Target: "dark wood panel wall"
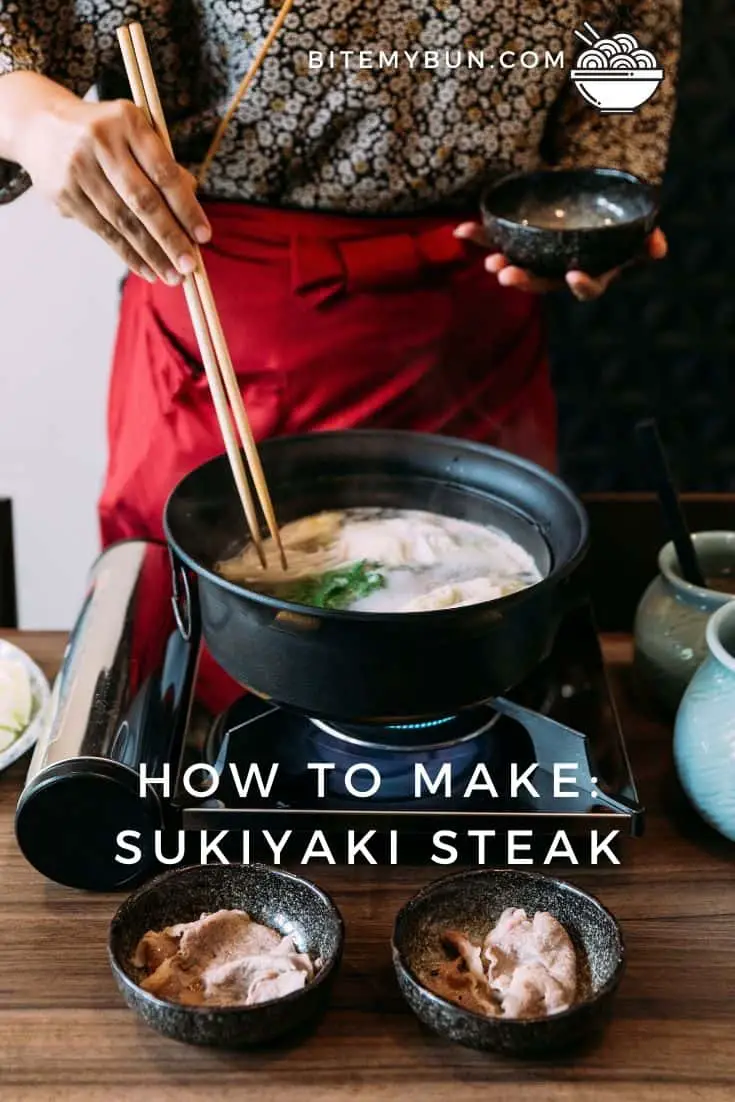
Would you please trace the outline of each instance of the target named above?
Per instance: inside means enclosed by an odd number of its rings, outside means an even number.
[[[735,492],[735,276],[730,258],[735,254],[735,28],[734,0],[685,0],[679,101],[663,195],[661,223],[669,238],[670,256],[665,263],[648,265],[627,275],[598,302],[579,304],[563,293],[550,303],[555,383],[560,403],[563,476],[579,491],[646,491],[650,486],[634,445],[633,427],[638,418],[656,415],[682,490]]]

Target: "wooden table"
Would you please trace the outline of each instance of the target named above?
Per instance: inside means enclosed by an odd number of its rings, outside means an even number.
[[[735,1092],[735,849],[702,825],[686,807],[671,775],[670,732],[638,712],[627,680],[631,644],[620,636],[606,640],[634,769],[648,814],[646,836],[629,845],[627,861],[619,868],[575,874],[572,879],[599,895],[621,920],[628,945],[629,966],[618,996],[616,1016],[603,1040],[575,1057],[525,1065],[464,1050],[426,1032],[402,1002],[393,977],[388,944],[393,917],[402,902],[427,880],[441,874],[434,870],[351,868],[310,872],[335,898],[346,919],[348,933],[344,963],[328,1014],[310,1037],[256,1053],[234,1054],[188,1048],[149,1031],[122,1005],[107,966],[105,948],[108,923],[120,900],[117,896],[79,894],[44,881],[20,856],[13,835],[13,814],[28,763],[24,760],[0,777],[0,1094],[1,1102],[91,1102],[256,1099],[260,1102],[338,1098],[422,1102],[467,1099],[537,1102],[733,1100]],[[52,675],[61,656],[63,635],[27,633],[13,637]]]

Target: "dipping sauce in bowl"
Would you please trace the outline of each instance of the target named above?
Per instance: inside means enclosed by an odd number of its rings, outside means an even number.
[[[570,197],[554,200],[547,204],[542,203],[529,203],[526,209],[522,208],[517,212],[522,225],[528,225],[546,229],[572,229],[599,228],[627,221],[625,209],[602,195],[598,195],[585,202],[578,197]]]
[[[634,259],[644,251],[646,239],[655,226],[658,210],[656,194],[647,183],[630,174],[610,169],[580,169],[576,170],[550,170],[509,175],[489,187],[482,199],[483,223],[493,246],[515,265],[549,278],[562,278],[568,271],[579,270],[593,276],[612,270]]]
[[[731,573],[721,575],[709,576],[706,579],[706,585],[708,589],[727,594],[735,595],[735,574]]]

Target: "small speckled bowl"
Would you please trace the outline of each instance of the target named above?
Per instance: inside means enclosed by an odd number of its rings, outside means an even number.
[[[577,270],[596,276],[618,267],[644,254],[646,237],[654,228],[658,214],[658,205],[654,190],[649,185],[630,174],[610,169],[580,169],[576,170],[550,170],[509,175],[498,181],[485,192],[481,204],[485,230],[494,247],[516,265],[546,278],[562,278],[567,271]]]
[[[621,931],[613,916],[593,897],[566,883],[540,875],[509,870],[475,870],[438,880],[413,897],[397,915],[392,942],[394,966],[402,994],[418,1018],[429,1027],[453,1041],[477,1049],[522,1057],[542,1057],[567,1049],[598,1031],[609,1017],[611,1005],[624,969],[624,947]],[[576,948],[580,974],[577,1002],[568,1010],[552,1016],[527,1020],[484,1017],[432,993],[421,981],[447,955],[440,941],[441,931],[451,927],[478,939],[484,937],[507,907],[524,908],[530,917],[538,911],[548,911],[566,928]]]
[[[306,879],[262,865],[232,865],[195,866],[175,869],[156,878],[130,896],[118,910],[111,924],[108,945],[109,961],[119,989],[126,1003],[150,1026],[168,1036],[187,1043],[228,1048],[237,1048],[264,1044],[307,1023],[324,1009],[341,959],[344,938],[343,919],[328,895]],[[132,965],[132,956],[141,937],[149,930],[160,930],[174,924],[196,920],[204,913],[224,909],[243,909],[256,920],[284,934],[293,934],[297,947],[324,962],[315,979],[303,989],[282,998],[251,1006],[210,1008],[185,1006],[163,1000],[145,991],[138,985],[142,973]]]

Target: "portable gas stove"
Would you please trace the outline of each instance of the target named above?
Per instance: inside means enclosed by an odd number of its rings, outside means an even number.
[[[77,887],[107,889],[131,883],[156,866],[153,837],[159,831],[160,849],[171,860],[186,833],[186,859],[199,860],[202,840],[211,844],[210,859],[274,861],[278,844],[282,862],[320,862],[410,862],[507,864],[509,836],[519,863],[542,860],[562,832],[580,865],[606,860],[598,845],[607,837],[615,854],[624,835],[640,834],[643,817],[589,605],[581,602],[564,620],[551,654],[524,683],[503,697],[457,715],[415,724],[369,727],[319,722],[246,693],[222,715],[211,718],[192,706],[196,661],[172,621],[166,549],[156,544],[127,543],[112,549],[98,561],[85,607],[72,636],[54,692],[53,709],[31,766],[16,818],[17,838],[28,860],[49,878]],[[136,831],[139,861],[127,865],[119,834]],[[152,782],[140,796],[142,769]]]

